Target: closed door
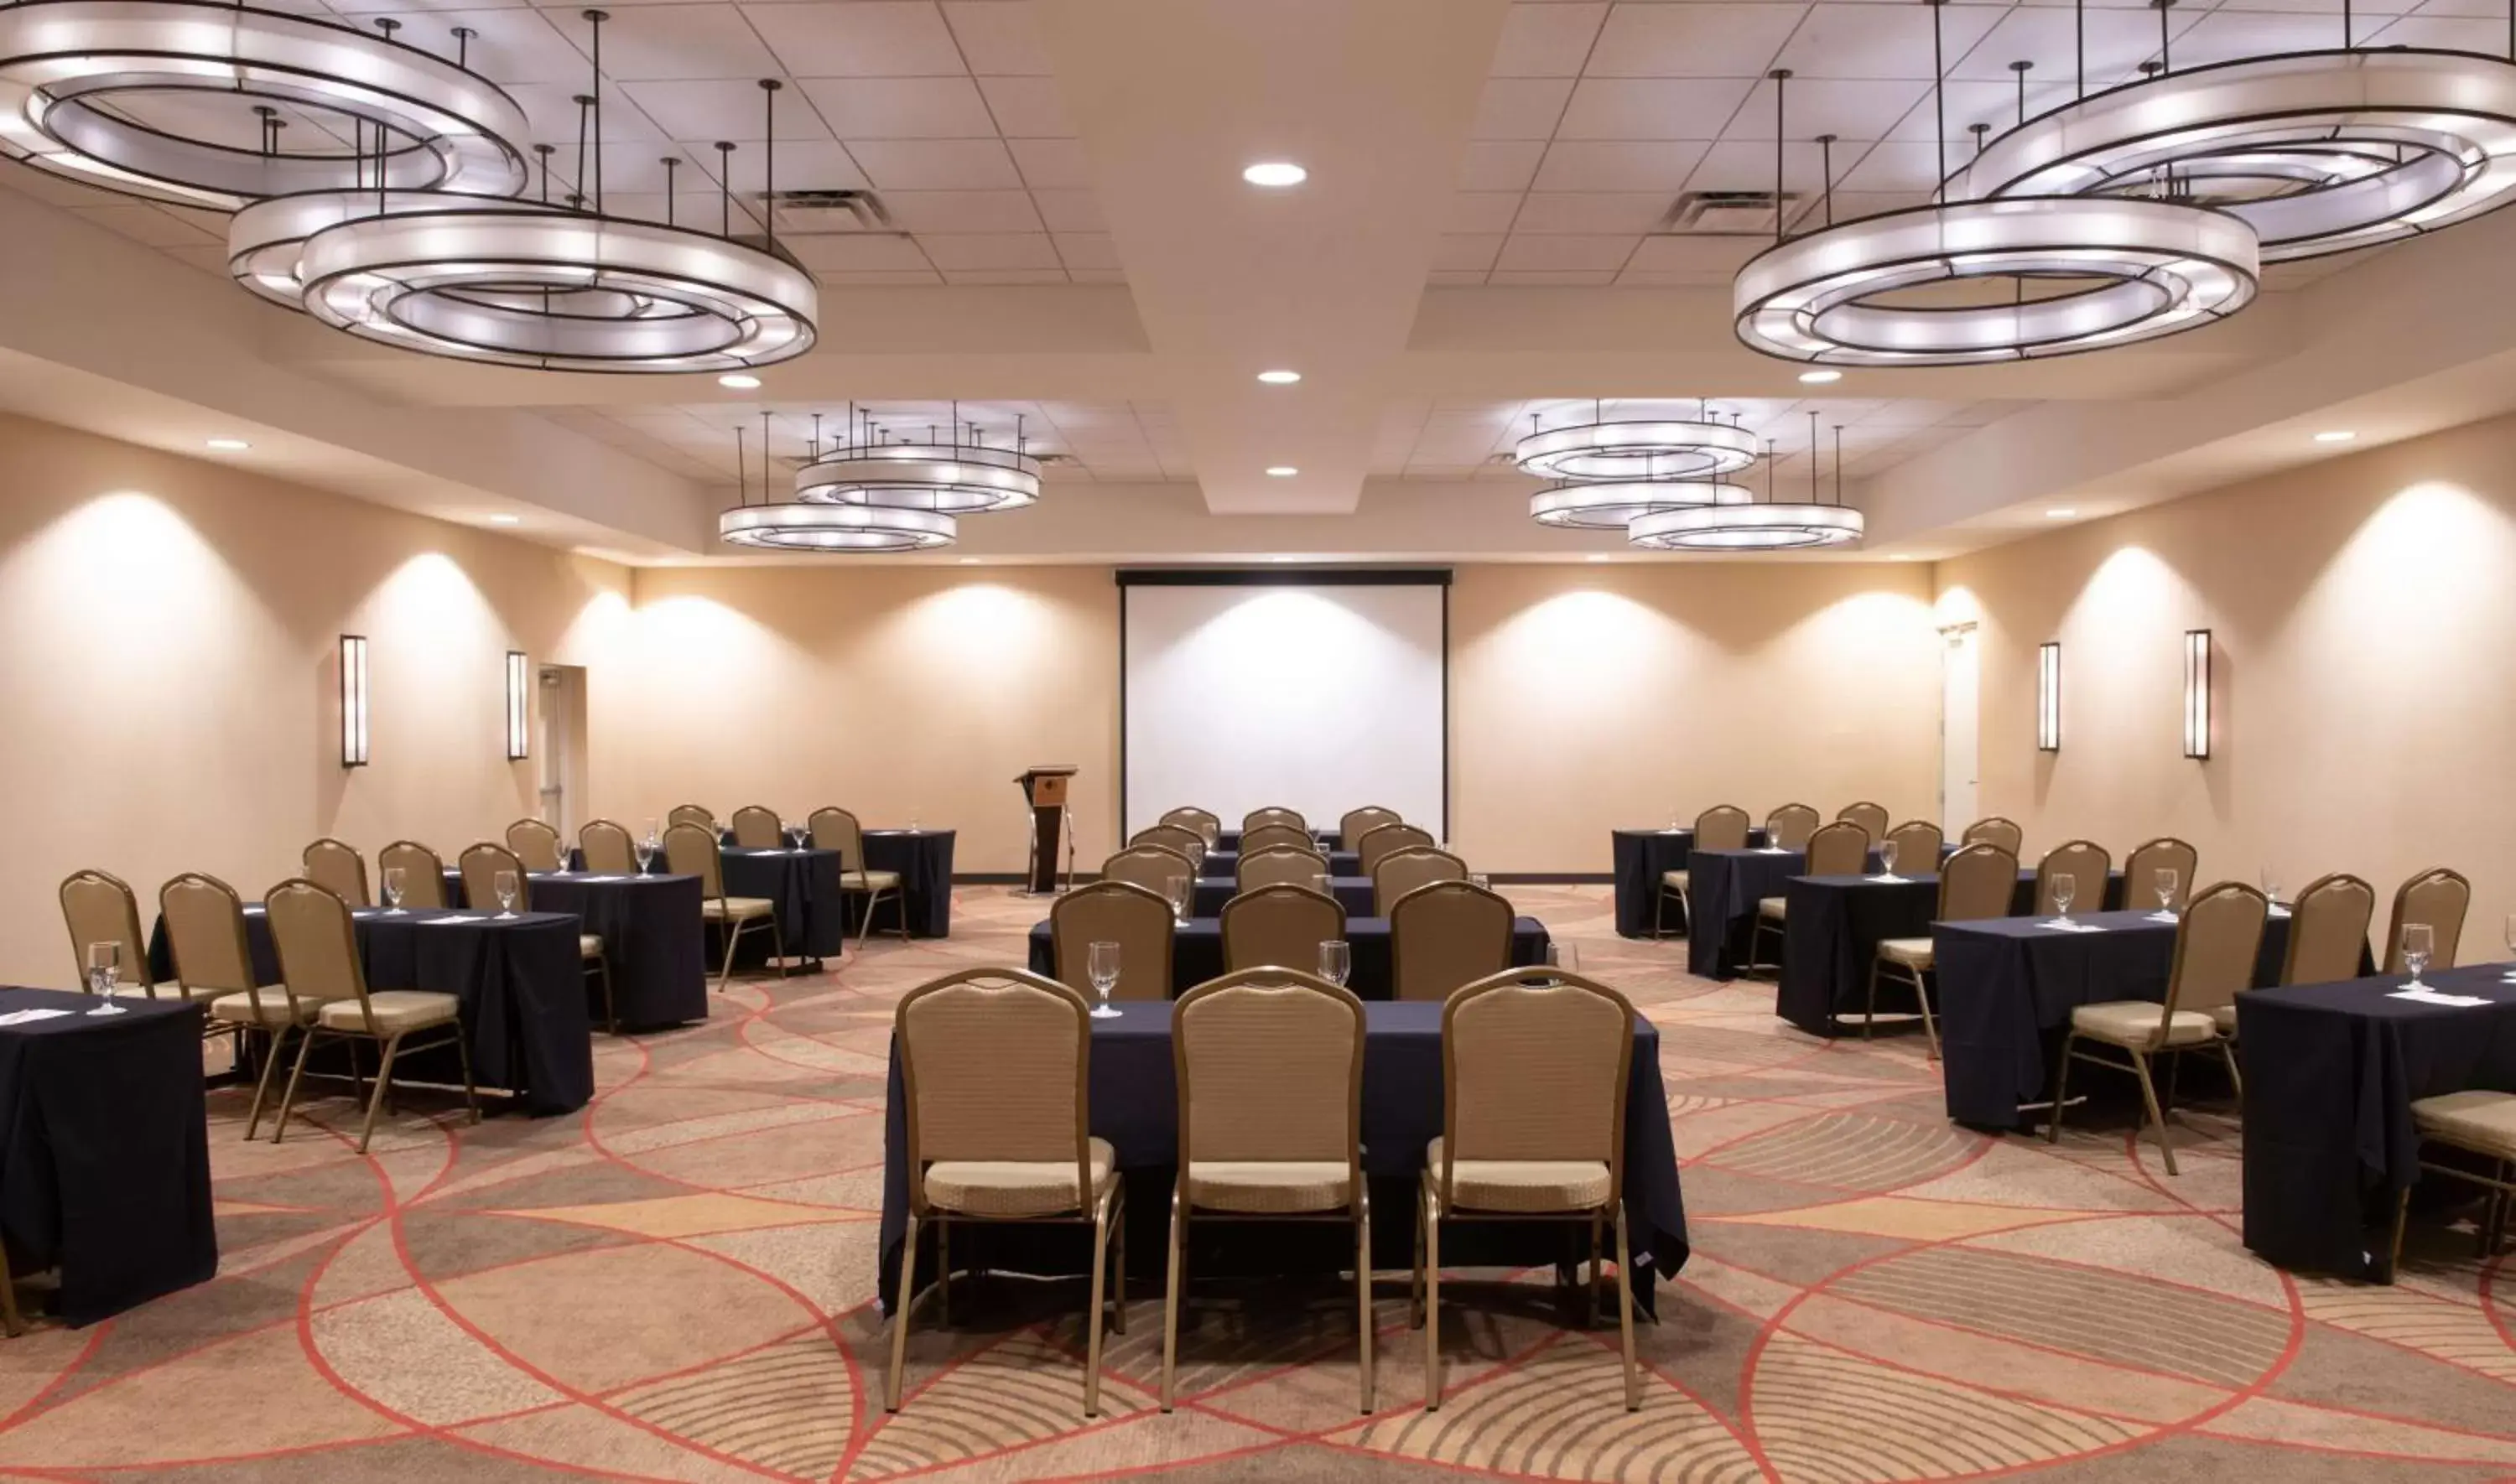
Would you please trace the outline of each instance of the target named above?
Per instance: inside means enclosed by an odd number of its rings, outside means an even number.
[[[1941,804],[1942,825],[1952,840],[1978,816],[1979,678],[1976,627],[1968,625],[1945,631]]]

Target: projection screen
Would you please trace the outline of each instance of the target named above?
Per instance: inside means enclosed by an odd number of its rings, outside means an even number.
[[[1332,829],[1342,812],[1365,804],[1384,804],[1447,841],[1447,570],[1395,572],[1122,571],[1122,804],[1128,834],[1155,822],[1164,810],[1189,804],[1213,810],[1233,829],[1247,810],[1276,804],[1298,808],[1315,827]]]

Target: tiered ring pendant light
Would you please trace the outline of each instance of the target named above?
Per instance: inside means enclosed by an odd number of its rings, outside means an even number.
[[[955,404],[948,435],[929,427],[922,440],[893,435],[870,416],[850,408],[843,439],[825,446],[817,414],[809,453],[798,463],[791,501],[769,499],[769,416],[763,413],[763,503],[754,505],[745,496],[720,516],[720,537],[732,544],[795,551],[868,554],[915,553],[949,546],[958,538],[958,517],[1021,509],[1037,501],[1040,464],[1029,455],[1019,419],[1009,439],[991,443],[980,425],[963,421]]]
[[[1818,499],[1818,413],[1812,410],[1810,417],[1810,490],[1807,502],[1777,500],[1769,445],[1766,499],[1747,503],[1707,505],[1675,509],[1638,516],[1628,526],[1628,544],[1646,550],[1729,553],[1789,551],[1850,544],[1861,539],[1866,529],[1862,513],[1841,503],[1841,428],[1835,428],[1834,500],[1827,504]]]
[[[1612,418],[1607,401],[1590,402],[1588,415],[1547,425],[1544,413],[1533,416],[1531,432],[1517,442],[1512,459],[1522,471],[1557,481],[1531,496],[1530,515],[1543,526],[1581,529],[1622,529],[1636,516],[1695,505],[1744,502],[1748,493],[1725,478],[1756,461],[1759,441],[1742,428],[1721,421],[1704,405],[1696,417]]]

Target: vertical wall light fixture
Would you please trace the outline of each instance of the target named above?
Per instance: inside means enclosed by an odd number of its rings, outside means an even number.
[[[2039,645],[2037,664],[2036,710],[2036,747],[2041,752],[2058,752],[2061,747],[2061,645],[2057,640]]]
[[[524,760],[529,754],[531,669],[525,652],[510,650],[505,655],[506,707],[506,756],[511,761]]]
[[[342,635],[339,639],[339,659],[341,725],[341,759],[343,767],[362,766],[369,763],[370,685],[368,666],[368,639],[359,635]]]
[[[2210,629],[2187,630],[2184,636],[2184,757],[2205,761],[2210,755],[2212,735],[2212,637]]]

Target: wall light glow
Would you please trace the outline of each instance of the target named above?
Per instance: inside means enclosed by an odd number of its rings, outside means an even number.
[[[2183,755],[2188,759],[2205,760],[2210,756],[2212,721],[2211,690],[2212,679],[2212,632],[2206,629],[2187,630],[2184,636],[2184,656]]]
[[[2061,747],[2061,644],[2057,641],[2049,641],[2039,645],[2037,663],[2036,747],[2039,751],[2058,753]]]
[[[339,669],[342,738],[341,763],[345,768],[366,765],[369,762],[370,705],[370,681],[368,668],[368,639],[363,636],[344,635],[339,638]]]
[[[505,659],[506,686],[506,756],[512,762],[529,757],[531,667],[524,651],[509,650]]]

